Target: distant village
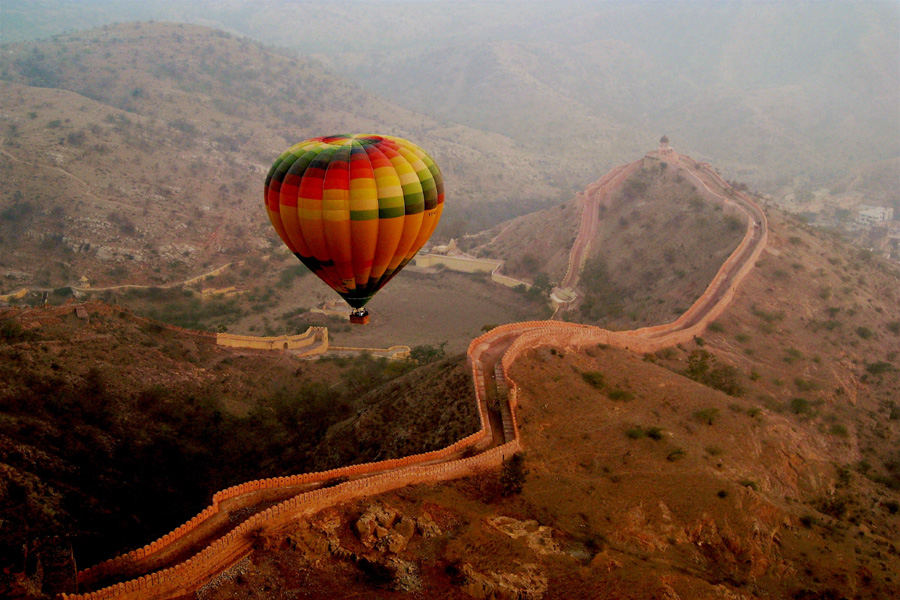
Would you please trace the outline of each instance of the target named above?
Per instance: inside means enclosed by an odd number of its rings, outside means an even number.
[[[817,193],[801,194],[787,193],[780,198],[766,197],[768,202],[784,210],[798,215],[808,223],[820,228],[840,231],[844,237],[859,246],[885,258],[900,262],[900,219],[895,219],[895,207],[859,201],[858,197],[850,197],[836,198],[823,192]]]

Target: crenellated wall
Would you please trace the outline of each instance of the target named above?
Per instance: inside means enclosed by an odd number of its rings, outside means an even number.
[[[516,287],[523,284],[526,288],[532,287],[528,283],[499,273],[504,261],[493,259],[483,259],[464,256],[451,256],[436,254],[420,254],[415,257],[415,264],[419,267],[428,267],[437,265],[444,266],[451,270],[469,273],[490,272],[492,281],[508,287]]]
[[[255,515],[191,558],[173,567],[85,594],[62,594],[63,600],[147,600],[185,595],[195,590],[213,576],[251,551],[257,531],[273,531],[327,507],[365,495],[379,494],[412,484],[431,483],[470,475],[486,469],[495,468],[520,449],[518,439],[471,457],[435,464],[421,464],[398,469],[369,477],[345,482],[331,487],[302,493]]]
[[[329,348],[329,342],[328,329],[324,327],[309,327],[303,334],[288,336],[256,337],[222,333],[216,334],[216,341],[218,345],[235,348],[243,348],[265,350],[293,350],[306,349],[299,355],[306,356],[325,353]]]
[[[482,469],[495,468],[521,448],[516,411],[519,389],[509,375],[512,364],[525,352],[545,345],[574,349],[605,344],[640,353],[651,352],[690,340],[723,312],[741,281],[751,270],[767,242],[767,227],[764,213],[749,197],[730,191],[731,199],[711,190],[698,175],[688,172],[708,193],[733,204],[748,215],[747,232],[736,250],[730,255],[704,293],[678,320],[665,325],[618,333],[591,326],[555,321],[536,321],[501,325],[471,341],[466,355],[472,375],[481,430],[443,449],[408,457],[340,468],[325,472],[248,482],[216,493],[210,506],[186,524],[147,546],[78,573],[79,585],[90,586],[110,575],[125,576],[147,569],[160,557],[223,514],[222,506],[229,503],[229,511],[297,490],[295,495],[253,516],[188,559],[172,567],[88,593],[63,596],[64,600],[162,600],[191,593],[224,569],[251,552],[256,532],[276,530],[328,506],[367,495],[380,493],[417,483],[430,483],[468,475]],[[496,357],[500,351],[499,367],[493,370],[500,395],[505,397],[507,406],[502,415],[505,433],[492,430],[487,404],[484,355]],[[731,190],[712,169],[682,156],[683,162],[723,190]],[[596,194],[601,187],[641,160],[614,170],[587,190],[586,195]],[[462,457],[473,451],[481,451],[476,456]]]
[[[352,347],[346,346],[329,346],[329,350],[336,352],[351,352],[375,355],[381,356],[392,359],[409,359],[411,350],[410,347],[405,345],[397,345],[386,348]]]

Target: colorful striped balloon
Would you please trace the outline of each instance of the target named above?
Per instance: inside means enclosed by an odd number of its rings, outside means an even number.
[[[440,170],[428,154],[407,140],[390,136],[358,134],[317,137],[294,145],[276,159],[265,180],[265,203],[269,218],[284,243],[307,267],[339,294],[355,309],[360,309],[395,275],[408,263],[429,238],[437,225],[443,209],[444,193]]]

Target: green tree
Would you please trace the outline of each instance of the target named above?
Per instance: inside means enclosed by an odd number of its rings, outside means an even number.
[[[444,341],[437,346],[427,345],[421,345],[413,347],[410,352],[410,359],[417,363],[418,367],[435,362],[442,359],[446,356],[445,347],[448,342]]]

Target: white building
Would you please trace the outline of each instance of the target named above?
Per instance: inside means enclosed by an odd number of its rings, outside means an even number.
[[[860,205],[856,221],[857,224],[871,227],[889,221],[893,220],[893,207],[888,207],[865,205]]]

